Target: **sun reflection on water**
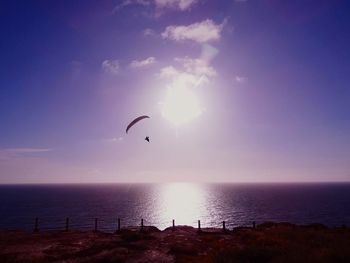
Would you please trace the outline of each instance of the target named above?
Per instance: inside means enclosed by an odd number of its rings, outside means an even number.
[[[158,219],[160,224],[160,228],[165,228],[170,226],[172,218],[176,220],[176,225],[195,225],[200,216],[205,217],[207,216],[206,201],[206,195],[205,190],[200,185],[188,183],[172,183],[162,185],[158,191],[157,206],[159,210]]]

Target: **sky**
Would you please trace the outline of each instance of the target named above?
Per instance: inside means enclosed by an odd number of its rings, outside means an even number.
[[[12,0],[0,2],[0,27],[2,36],[0,43],[0,183],[97,183],[120,182],[283,182],[350,181],[350,3],[345,0],[291,0],[287,1],[269,0],[119,0],[84,0],[20,1]],[[150,118],[139,122],[126,135],[125,131],[127,124],[140,115],[149,115]],[[150,136],[150,144],[143,139]]]

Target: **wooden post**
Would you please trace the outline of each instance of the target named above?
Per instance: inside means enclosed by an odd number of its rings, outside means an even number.
[[[65,231],[68,232],[69,230],[69,218],[68,217],[66,218]]]
[[[221,222],[223,223],[223,231],[226,232],[226,226],[225,221]]]
[[[257,228],[256,227],[256,223],[257,222],[253,221],[253,229]]]
[[[141,231],[145,230],[143,229],[144,227],[144,221],[145,220],[141,219]]]
[[[175,229],[175,220],[173,218],[172,223],[172,231],[176,230]]]
[[[35,223],[34,230],[32,231],[37,232],[39,231],[38,225],[38,222],[39,220],[37,216],[35,219]]]
[[[119,217],[117,221],[118,221],[117,231],[120,232],[121,228],[121,221]]]
[[[98,220],[99,219],[95,218],[95,224],[94,231],[97,232],[98,226]]]
[[[201,232],[201,224],[199,219],[198,222],[198,232]]]

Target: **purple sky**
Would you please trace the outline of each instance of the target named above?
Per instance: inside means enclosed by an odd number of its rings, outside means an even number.
[[[26,1],[11,0],[0,2],[0,26],[2,34],[0,51],[0,183],[51,183],[209,181],[222,182],[350,181],[350,34],[349,1],[301,0],[280,1],[274,0],[224,0],[220,1],[198,0],[86,0]],[[124,129],[132,119],[144,113],[152,117],[133,126],[128,136]],[[151,144],[143,140],[150,135]]]

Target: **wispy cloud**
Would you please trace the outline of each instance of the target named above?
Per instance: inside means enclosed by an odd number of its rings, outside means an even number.
[[[216,71],[213,67],[209,65],[208,61],[205,60],[200,58],[195,58],[195,59],[185,56],[187,57],[181,58],[175,58],[175,61],[179,62],[184,68],[186,72],[193,74],[197,76],[204,76],[211,77],[216,75]]]
[[[176,69],[176,68],[172,66],[168,66],[166,67],[165,67],[160,70],[159,77],[165,79],[169,80],[172,82],[177,83],[176,87],[188,87],[192,88],[197,85],[198,77],[193,74],[192,74],[180,69]]]
[[[220,40],[223,27],[225,22],[221,24],[217,24],[211,20],[209,19],[200,22],[194,23],[187,26],[180,25],[180,26],[176,25],[172,25],[167,27],[163,33],[161,34],[164,39],[168,39],[176,41],[182,41],[189,40],[194,41],[200,43],[204,43],[212,41],[216,41]]]
[[[123,8],[131,5],[135,5],[148,6],[153,5],[159,12],[159,10],[170,9],[184,11],[188,10],[198,2],[198,0],[124,0],[121,4],[118,5],[114,8],[113,12],[115,12]]]
[[[156,0],[154,1],[157,8],[167,8],[178,9],[184,11],[184,10],[188,10],[199,1],[195,0]]]
[[[118,60],[106,60],[104,61],[103,61],[101,66],[103,71],[114,75],[118,74],[120,70],[120,64]]]
[[[128,69],[137,69],[146,68],[157,62],[155,57],[151,56],[143,60],[134,60],[129,63],[122,65],[120,64],[119,60],[106,60],[102,62],[101,67],[103,72],[106,73],[113,75],[117,75],[122,72]]]
[[[28,155],[32,154],[49,152],[53,150],[49,148],[7,148],[5,149],[0,149],[0,160],[4,160]]]
[[[178,74],[178,70],[175,67],[171,66],[168,66],[161,68],[159,75],[160,78],[169,78],[174,77]]]
[[[101,140],[103,141],[101,142],[110,143],[122,143],[124,141],[124,137],[120,136],[121,137],[115,137]]]
[[[52,151],[52,149],[46,148],[6,148],[8,149],[4,149],[3,151],[16,154],[35,153],[44,152]]]
[[[187,56],[182,58],[174,58],[174,61],[178,63],[181,68],[179,69],[172,66],[163,67],[160,71],[159,76],[162,78],[175,79],[179,79],[179,81],[183,81],[185,85],[197,86],[204,83],[209,81],[209,79],[216,76],[217,74],[216,70],[210,65],[211,62],[215,57],[218,53],[218,50],[212,46],[208,44],[202,44],[202,52],[200,58],[192,58]]]
[[[143,68],[148,67],[153,64],[157,62],[156,61],[155,57],[148,57],[148,58],[138,61],[140,60],[133,60],[129,65],[130,68]]]
[[[124,0],[121,4],[117,5],[113,10],[113,14],[114,13],[123,8],[131,5],[137,5],[148,6],[152,3],[151,2],[150,0]]]
[[[155,36],[158,34],[155,32],[156,31],[150,28],[146,28],[146,29],[142,31],[143,35],[146,36]]]
[[[201,86],[210,82],[210,78],[216,75],[215,71],[212,67],[208,66],[201,66],[197,67],[196,62],[192,62],[197,59],[191,59],[187,57],[183,59],[175,59],[182,63],[180,63],[182,67],[180,68],[176,68],[173,66],[169,66],[163,67],[158,75],[162,79],[168,80],[168,86],[175,87],[185,87],[191,89]],[[194,64],[190,66],[186,65],[187,63]],[[183,62],[184,59],[187,62]]]
[[[215,69],[210,64],[211,60],[218,54],[218,50],[207,44],[203,44],[201,56],[198,58],[192,58],[187,56],[183,58],[174,58],[174,61],[177,62],[177,68],[172,65],[161,68],[158,76],[162,79],[166,81],[166,95],[164,100],[159,102],[161,109],[162,116],[177,125],[188,121],[201,115],[204,111],[204,109],[199,102],[196,95],[199,88],[210,83],[211,79],[217,74]],[[180,103],[183,110],[179,110]]]
[[[248,78],[243,76],[235,76],[235,78],[236,82],[241,83],[241,84],[247,82]]]

